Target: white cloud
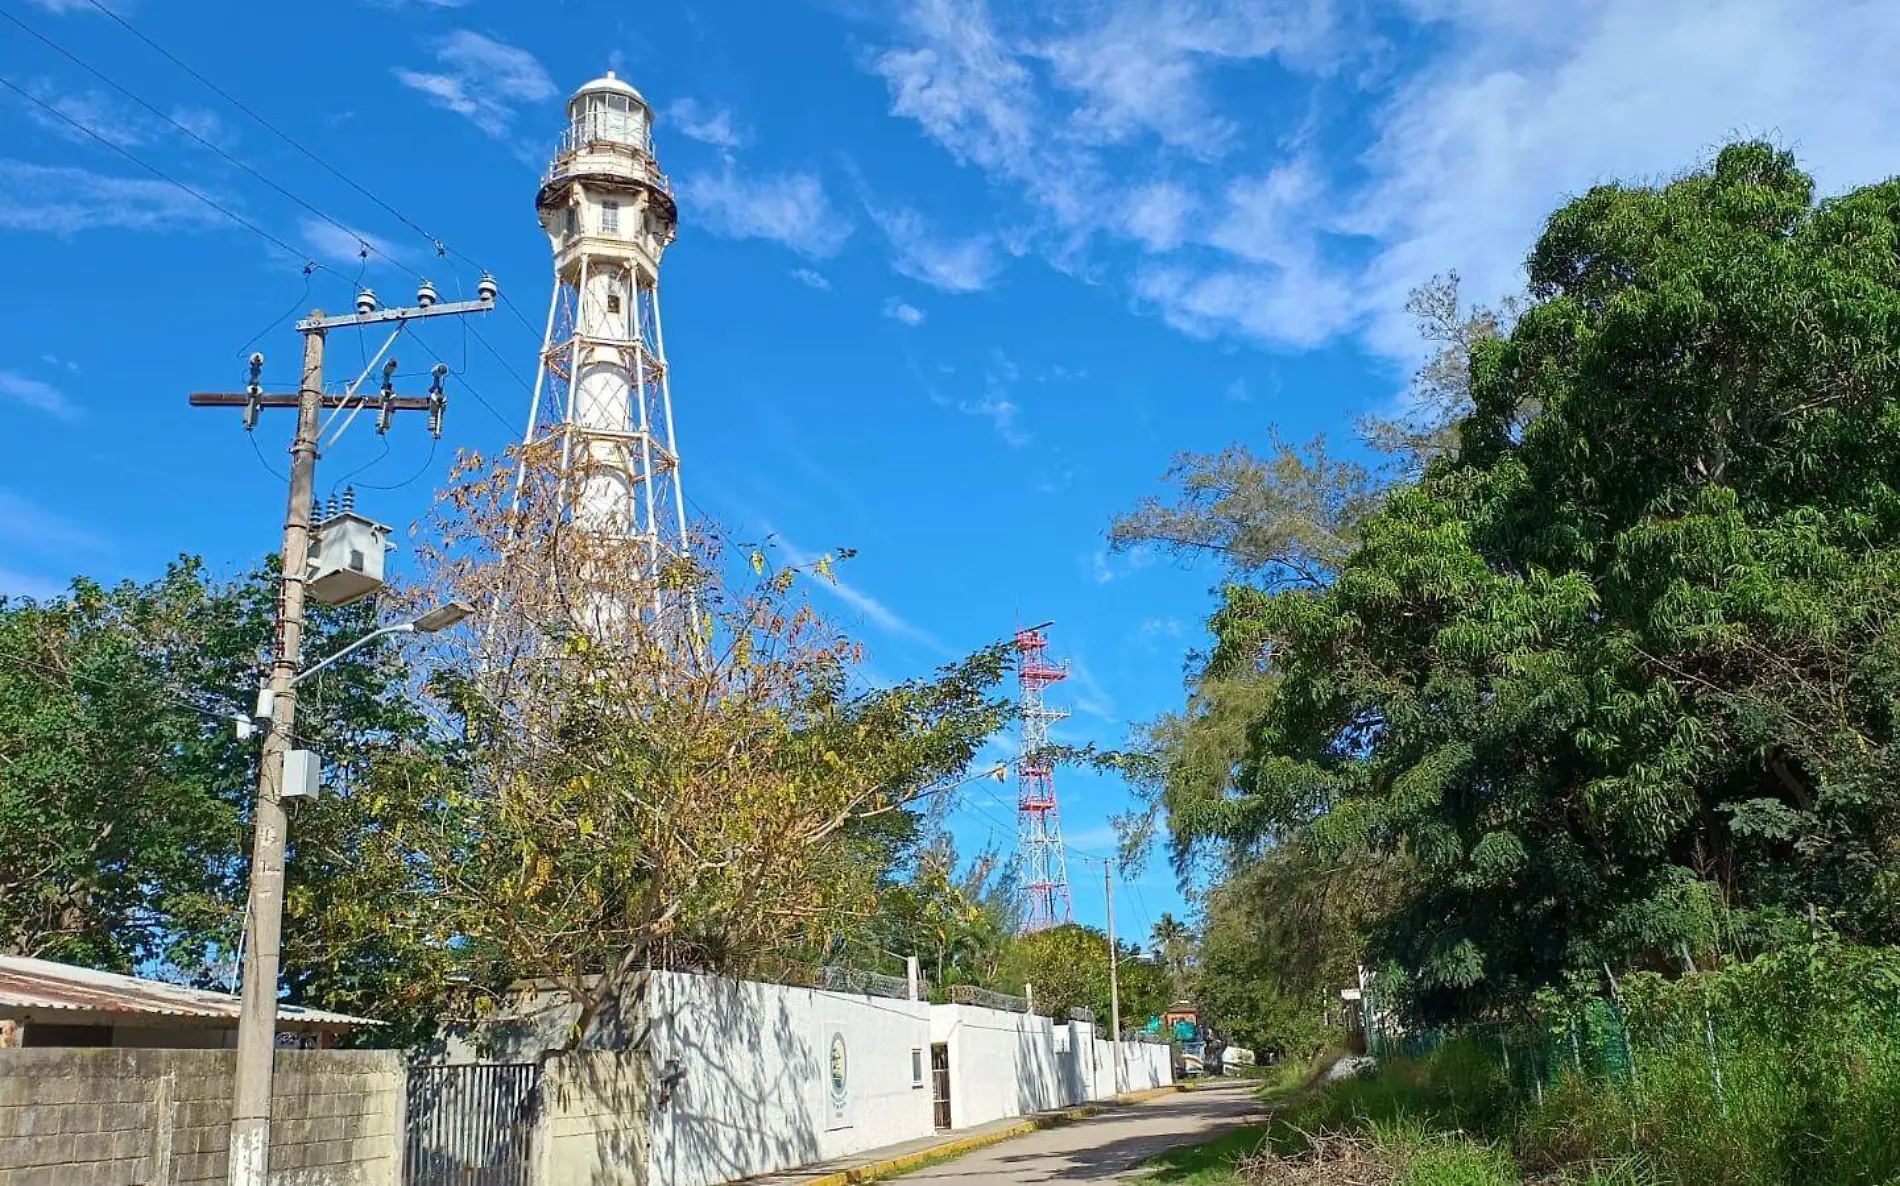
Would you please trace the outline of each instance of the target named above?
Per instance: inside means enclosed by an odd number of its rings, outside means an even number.
[[[1459,270],[1469,295],[1485,301],[1520,289],[1522,260],[1551,209],[1598,181],[1666,179],[1738,135],[1766,134],[1793,147],[1827,193],[1891,174],[1886,131],[1900,120],[1900,11],[1876,0],[1734,0],[1715,19],[1700,0],[1558,0],[1539,6],[1500,0],[1410,0],[1371,14],[1320,0],[1061,0],[1040,7],[991,7],[983,0],[903,0],[881,48],[865,64],[887,84],[890,110],[1031,211],[1031,224],[1002,232],[1011,250],[1031,250],[1086,278],[1122,275],[1137,304],[1184,332],[1299,350],[1358,335],[1372,351],[1403,361],[1420,353],[1403,306],[1407,291],[1433,274]],[[1267,59],[1279,69],[1276,106],[1228,101],[1216,73]],[[1134,261],[1100,258],[1105,247],[1133,251]]]
[[[34,6],[56,15],[63,15],[77,12],[82,13],[97,12],[96,8],[86,0],[27,0]],[[106,7],[117,10],[129,8],[129,3],[108,3]]]
[[[731,109],[723,106],[715,107],[700,102],[690,97],[684,97],[670,104],[666,110],[666,117],[680,133],[692,139],[726,149],[741,147],[750,142],[750,131],[739,124]]]
[[[1123,221],[1124,230],[1150,251],[1165,252],[1181,245],[1186,239],[1189,216],[1195,212],[1198,202],[1193,193],[1184,186],[1170,182],[1155,182],[1138,187],[1128,196]]]
[[[1826,191],[1885,177],[1895,170],[1886,132],[1900,119],[1900,13],[1885,3],[1851,0],[1819,5],[1789,0],[1741,0],[1723,6],[1719,20],[1690,0],[1610,0],[1530,9],[1490,0],[1438,4],[1444,27],[1435,32],[1453,52],[1430,63],[1402,86],[1378,117],[1378,140],[1366,159],[1374,175],[1353,208],[1352,228],[1375,237],[1381,246],[1363,279],[1371,345],[1402,358],[1418,350],[1402,307],[1406,290],[1434,273],[1458,269],[1471,296],[1484,299],[1519,290],[1522,262],[1545,215],[1566,197],[1605,179],[1666,179],[1736,134],[1767,133],[1794,147]]]
[[[10,402],[70,423],[82,419],[82,409],[62,391],[48,383],[11,371],[0,371],[0,402]]]
[[[76,553],[98,554],[110,551],[110,543],[94,532],[5,489],[0,489],[0,538],[34,551],[67,558]]]
[[[299,239],[316,260],[355,268],[363,262],[366,250],[370,257],[392,262],[399,261],[402,254],[382,238],[350,227],[340,226],[313,218],[305,218],[299,224]]]
[[[833,288],[831,282],[822,274],[814,270],[806,268],[797,268],[790,271],[791,277],[800,283],[820,291],[829,291]]]
[[[920,214],[910,209],[886,210],[870,207],[870,212],[887,237],[893,250],[892,268],[900,274],[948,292],[963,293],[988,288],[1001,268],[993,238],[984,234],[961,239],[939,237]]]
[[[42,165],[0,158],[0,228],[64,235],[101,230],[194,230],[222,222],[222,216],[178,187],[156,179],[113,176],[75,167]]]
[[[725,157],[718,172],[690,173],[679,185],[681,197],[712,232],[730,238],[759,238],[775,240],[802,254],[820,259],[834,255],[851,233],[850,221],[834,209],[818,175],[806,172],[743,174],[731,157]]]
[[[55,598],[64,591],[64,586],[58,581],[33,574],[0,567],[0,597],[19,597],[43,600]]]
[[[1144,266],[1136,274],[1132,290],[1140,303],[1159,312],[1165,323],[1194,337],[1210,339],[1230,332],[1280,347],[1307,349],[1318,347],[1355,324],[1359,305],[1348,279],[1309,262],[1290,269],[1268,265],[1201,268],[1170,264]]]
[[[902,616],[879,599],[836,577],[832,579],[815,578],[816,585],[857,612],[887,633],[911,640],[941,654],[952,653],[938,639]],[[766,524],[766,533],[776,538],[792,564],[803,567],[814,563],[819,556],[805,551]]]
[[[546,70],[530,52],[468,30],[457,30],[433,43],[436,70],[394,69],[398,81],[424,95],[433,104],[470,119],[481,131],[498,138],[506,135],[521,105],[543,102],[555,96],[557,90]]]
[[[188,132],[214,145],[226,146],[237,138],[230,128],[214,111],[198,107],[176,106],[169,113],[169,118]]]
[[[1204,157],[1219,156],[1233,138],[1238,121],[1218,113],[1205,76],[1209,65],[1308,50],[1328,26],[1327,5],[1317,0],[1138,0],[1108,7],[1100,21],[1042,43],[1032,51],[1048,61],[1057,80],[1082,99],[1071,115],[1072,128],[1084,137],[1114,144],[1150,133],[1165,145]]]
[[[883,315],[913,328],[920,325],[926,320],[926,314],[921,310],[897,297],[890,297],[884,302]]]
[[[987,418],[996,434],[1012,448],[1019,448],[1027,444],[1033,437],[1018,424],[1020,407],[1008,399],[990,393],[980,399],[960,401],[957,405],[958,410],[966,414]]]

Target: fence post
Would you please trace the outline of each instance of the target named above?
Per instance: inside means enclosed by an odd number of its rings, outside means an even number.
[[[1715,1028],[1711,1011],[1705,1004],[1705,1035],[1713,1082],[1719,1110],[1726,1114],[1725,1093],[1718,1053]]]

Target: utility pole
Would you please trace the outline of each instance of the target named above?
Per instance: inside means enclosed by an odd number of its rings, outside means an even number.
[[[324,354],[327,332],[332,328],[395,325],[379,359],[410,319],[492,310],[498,290],[491,276],[482,276],[477,301],[439,304],[435,288],[424,280],[416,307],[381,310],[368,289],[358,294],[355,315],[328,317],[318,309],[296,327],[305,336],[300,387],[296,397],[263,394],[259,380],[263,356],[251,356],[251,382],[244,393],[193,393],[188,400],[195,407],[242,407],[248,432],[262,408],[294,408],[297,412],[281,558],[282,569],[268,682],[269,725],[262,742],[257,781],[232,1118],[228,1146],[228,1186],[267,1186],[287,827],[282,791],[285,757],[292,747],[295,719],[295,684],[301,663],[316,465],[319,455],[319,412],[376,403],[381,431],[397,411],[427,411],[438,436],[445,397],[440,385],[447,366],[436,367],[436,384],[428,397],[396,397],[387,382],[379,397],[358,397],[352,392],[324,394]]]
[[[262,741],[255,808],[246,957],[244,961],[232,1122],[228,1146],[228,1179],[232,1186],[264,1186],[267,1176],[286,841],[286,816],[281,796],[285,755],[291,747],[295,714],[294,678],[301,661],[305,591],[320,406],[322,402],[325,330],[306,331],[282,550],[282,572],[269,685],[272,695],[272,722]]]
[[[1111,1011],[1113,1076],[1116,1094],[1122,1093],[1125,1083],[1121,1045],[1121,1028],[1118,977],[1118,956],[1115,933],[1111,862],[1104,859],[1103,863],[1111,987]]]

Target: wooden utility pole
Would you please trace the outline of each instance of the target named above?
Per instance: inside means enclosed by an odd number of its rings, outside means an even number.
[[[386,386],[377,397],[324,393],[324,348],[329,329],[395,326],[420,318],[488,312],[499,293],[491,276],[482,275],[476,301],[439,304],[434,287],[424,280],[415,306],[380,310],[367,290],[358,295],[355,314],[331,317],[316,309],[296,327],[304,336],[302,378],[296,397],[263,394],[258,379],[263,356],[253,354],[251,384],[244,393],[192,393],[191,407],[244,407],[248,431],[262,408],[295,408],[297,413],[281,559],[282,567],[268,683],[270,719],[262,743],[258,769],[232,1117],[228,1147],[228,1186],[267,1186],[287,828],[282,792],[285,760],[294,742],[295,686],[301,665],[316,465],[319,453],[319,412],[375,403],[382,432],[396,411],[428,411],[431,431],[439,435],[446,398],[441,387],[447,364],[434,367],[435,385],[427,397],[398,397]]]
[[[1110,976],[1111,980],[1111,1010],[1113,1078],[1116,1093],[1120,1095],[1125,1089],[1121,1043],[1121,1028],[1118,979],[1118,955],[1115,933],[1111,862],[1103,860]]]
[[[268,680],[273,702],[271,723],[262,741],[254,815],[253,843],[232,1120],[228,1149],[230,1186],[265,1186],[267,1177],[286,842],[286,817],[281,795],[285,757],[292,744],[295,715],[295,678],[300,667],[319,415],[322,406],[325,330],[306,330],[281,558],[282,566],[274,651]]]

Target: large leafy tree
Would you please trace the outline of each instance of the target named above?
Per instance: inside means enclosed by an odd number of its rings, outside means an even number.
[[[61,597],[0,602],[0,949],[121,971],[139,970],[223,985],[234,971],[246,883],[247,827],[256,775],[256,743],[238,738],[231,717],[248,710],[271,640],[275,574],[269,565],[234,580],[214,579],[197,560],[185,558],[152,582],[103,587],[82,577]],[[302,689],[297,743],[323,755],[328,776],[323,798],[295,806],[291,823],[284,964],[290,999],[386,1014],[417,978],[423,952],[378,946],[358,923],[390,908],[389,868],[360,859],[383,826],[388,805],[365,790],[370,766],[443,752],[410,704],[406,669],[395,652],[372,645],[326,670]],[[361,602],[346,608],[311,606],[307,623],[310,654],[326,655],[374,628],[376,606]]]
[[[1606,966],[1672,966],[1686,951],[1715,957],[1749,943],[1748,928],[1816,904],[1864,938],[1893,940],[1900,910],[1900,834],[1895,825],[1900,642],[1891,608],[1900,565],[1900,392],[1900,184],[1881,183],[1821,203],[1789,154],[1749,142],[1724,149],[1711,167],[1658,187],[1602,185],[1555,213],[1529,259],[1530,302],[1507,336],[1478,340],[1468,353],[1470,406],[1455,447],[1363,521],[1356,546],[1323,587],[1230,586],[1216,628],[1215,673],[1270,673],[1275,691],[1250,728],[1226,802],[1207,821],[1232,841],[1297,832],[1324,846],[1406,855],[1407,894],[1374,934],[1374,948],[1411,972],[1415,1007],[1428,1016],[1468,1015],[1522,1000],[1535,988]]]
[[[1112,1007],[1108,939],[1102,931],[1071,922],[1019,936],[1009,945],[992,988],[1019,995],[1027,984],[1033,988],[1037,1012],[1056,1017],[1079,1005],[1093,1010],[1098,1026],[1107,1029]],[[1142,956],[1137,949],[1123,941],[1117,959],[1121,1013],[1125,1026],[1136,1027],[1161,1013],[1171,1001],[1172,987],[1167,970]]]

